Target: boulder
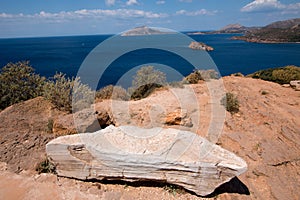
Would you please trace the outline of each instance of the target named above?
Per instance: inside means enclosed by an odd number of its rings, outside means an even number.
[[[166,117],[165,118],[165,124],[170,125],[179,125],[188,127],[192,127],[193,125],[191,118],[188,115],[187,110],[183,109],[184,110],[178,109],[173,112],[168,113]]]
[[[54,120],[53,127],[53,133],[56,135],[61,135],[74,134],[79,132],[77,131],[84,132],[93,132],[101,129],[106,127],[110,125],[114,125],[115,124],[114,120],[108,112],[104,109],[99,109],[95,110],[91,108],[87,108],[72,114],[64,115],[60,116],[56,119]]]
[[[296,80],[294,81],[290,81],[290,86],[296,90],[296,91],[300,91],[300,80]]]
[[[56,171],[59,176],[69,177],[84,180],[120,180],[133,182],[134,181],[150,181],[165,182],[180,186],[197,194],[203,196],[210,194],[219,186],[246,171],[247,165],[244,160],[232,153],[191,132],[174,129],[155,128],[149,129],[145,129],[132,126],[127,126],[115,127],[111,126],[93,133],[87,133],[57,137],[46,145],[46,151],[49,158],[56,166]]]

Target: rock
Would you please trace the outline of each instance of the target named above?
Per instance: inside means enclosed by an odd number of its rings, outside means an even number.
[[[190,117],[188,117],[187,110],[176,109],[178,110],[175,111],[167,114],[167,115],[165,119],[165,124],[170,125],[179,125],[188,127],[192,127],[193,125],[192,121]]]
[[[69,177],[84,180],[120,180],[133,182],[136,181],[151,181],[166,182],[181,186],[202,196],[210,194],[219,186],[246,171],[247,167],[245,161],[228,151],[191,132],[172,129],[155,128],[149,129],[145,129],[132,126],[124,126],[118,127],[110,126],[105,129],[92,133],[79,134],[59,137],[53,140],[46,145],[46,151],[49,158],[56,166],[56,171],[59,176]]]
[[[291,87],[290,84],[283,84],[282,87],[286,88],[290,88]]]
[[[214,51],[212,50],[214,50],[214,48],[205,44],[201,42],[196,42],[194,41],[190,43],[189,48],[196,50]]]
[[[4,171],[7,170],[7,163],[3,162],[0,162],[0,171]]]
[[[54,134],[57,135],[65,135],[76,134],[77,132],[75,125],[74,127],[74,122],[73,115],[71,114],[67,115],[64,115],[60,116],[56,119],[55,119],[53,123],[53,127],[52,129]]]
[[[91,108],[87,108],[89,109],[84,109],[73,114],[64,115],[59,117],[55,120],[54,119],[53,129],[53,133],[56,135],[61,135],[74,134],[78,132],[94,132],[110,125],[114,125],[115,123],[111,116],[107,111],[103,109],[99,109],[95,110]]]
[[[300,80],[294,80],[296,81],[291,81],[290,84],[290,86],[296,90],[296,91],[300,91]]]

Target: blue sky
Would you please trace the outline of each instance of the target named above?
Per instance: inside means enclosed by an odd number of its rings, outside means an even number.
[[[0,7],[0,38],[17,37],[49,36],[72,35],[85,35],[118,33],[135,27],[143,25],[173,29],[179,31],[202,30],[216,30],[228,24],[237,23],[248,26],[262,26],[274,21],[300,17],[300,0],[294,0],[205,0],[100,0],[1,0]]]

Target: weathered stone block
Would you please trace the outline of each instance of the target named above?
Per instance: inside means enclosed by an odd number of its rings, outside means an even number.
[[[85,180],[92,179],[104,180],[147,181],[147,180],[165,182],[181,186],[202,196],[210,194],[220,185],[228,181],[246,171],[247,165],[243,160],[232,153],[191,132],[174,129],[168,129],[158,128],[146,129],[130,126],[124,126],[118,127],[110,126],[105,129],[92,133],[87,133],[58,137],[47,144],[46,149],[48,156],[56,166],[58,175]]]

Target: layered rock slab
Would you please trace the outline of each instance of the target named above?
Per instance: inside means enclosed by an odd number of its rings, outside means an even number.
[[[105,129],[92,133],[86,133],[66,136],[62,136],[53,140],[46,145],[46,152],[51,161],[55,164],[58,175],[68,177],[85,180],[95,179],[102,180],[145,181],[153,181],[166,182],[180,186],[197,194],[203,196],[210,194],[219,186],[246,171],[247,165],[244,160],[232,153],[191,132],[174,129],[167,129],[159,128],[145,129],[132,126],[122,126],[118,127],[110,126]]]

